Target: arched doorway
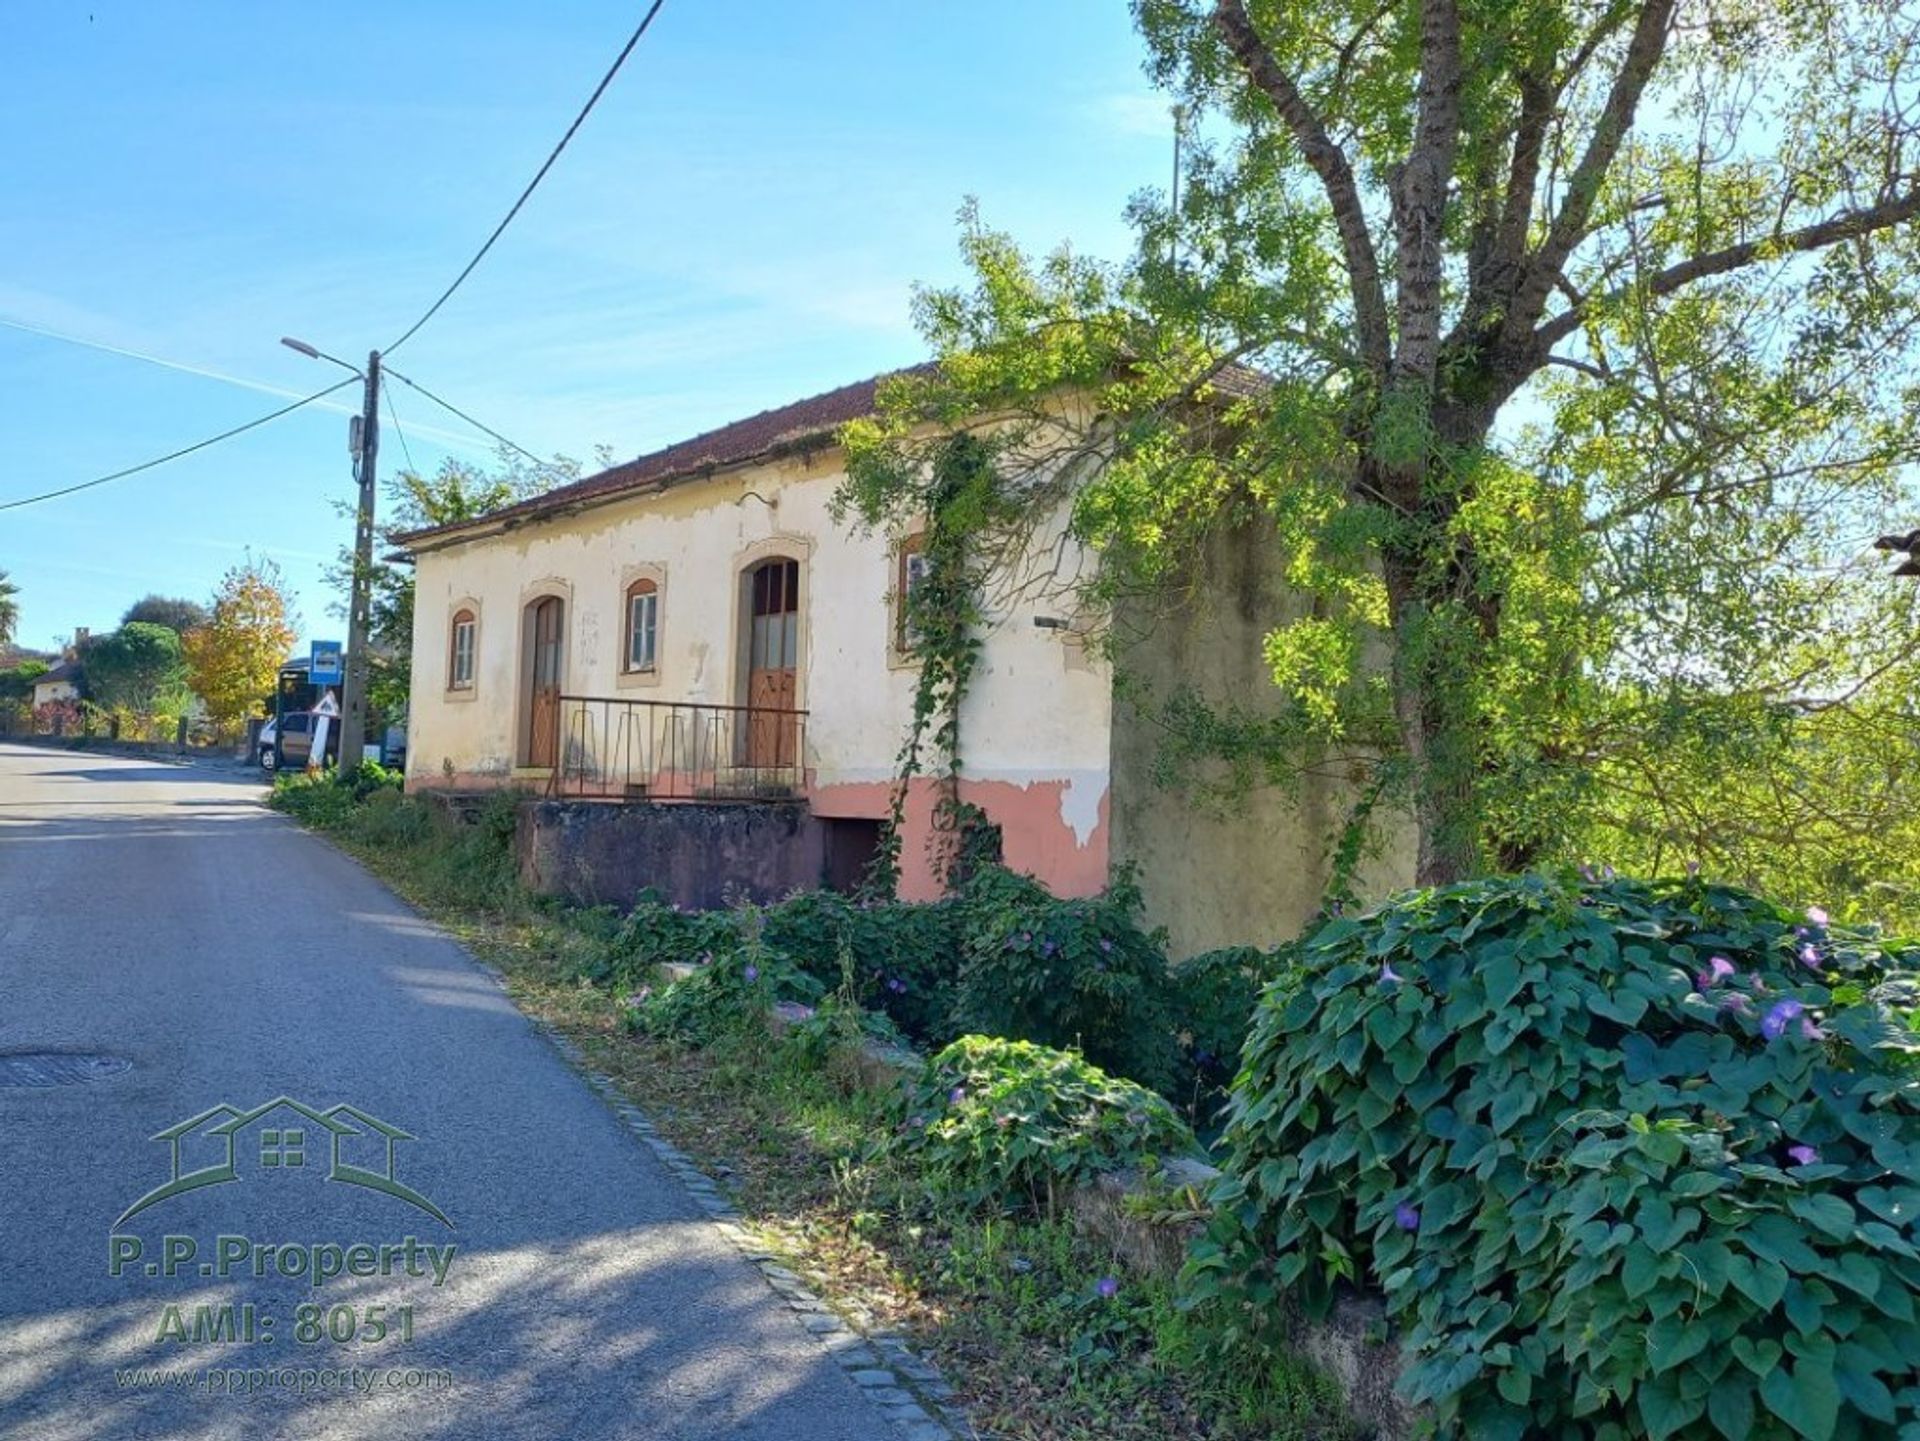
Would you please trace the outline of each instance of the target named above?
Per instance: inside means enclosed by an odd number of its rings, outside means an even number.
[[[523,751],[521,764],[533,768],[549,768],[555,765],[558,751],[559,698],[563,680],[564,638],[564,602],[559,596],[544,596],[527,607],[524,674],[526,678],[522,720]]]
[[[798,758],[798,726],[794,712],[798,693],[797,677],[799,640],[799,563],[792,558],[774,557],[755,565],[747,576],[747,660],[745,701],[750,710],[743,761],[748,767],[772,769],[794,766]]]

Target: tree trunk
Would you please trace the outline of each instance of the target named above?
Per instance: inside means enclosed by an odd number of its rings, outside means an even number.
[[[1448,884],[1471,877],[1486,867],[1477,797],[1482,757],[1471,692],[1480,644],[1494,637],[1500,620],[1497,598],[1480,593],[1470,572],[1474,559],[1449,532],[1460,499],[1449,491],[1441,498],[1422,473],[1396,473],[1374,461],[1363,461],[1361,480],[1370,493],[1394,497],[1402,510],[1401,533],[1385,552],[1384,573],[1393,638],[1393,684],[1396,716],[1411,771],[1417,843],[1416,882],[1423,886]],[[1491,423],[1490,407],[1436,407],[1435,432],[1447,454],[1466,456],[1484,445]]]

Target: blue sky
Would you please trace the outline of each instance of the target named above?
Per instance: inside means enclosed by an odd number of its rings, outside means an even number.
[[[527,208],[455,298],[394,360],[399,369],[538,454],[638,453],[737,417],[921,357],[907,313],[911,284],[957,279],[954,213],[966,195],[1034,249],[1062,242],[1114,258],[1129,247],[1121,210],[1130,192],[1165,183],[1171,149],[1165,101],[1149,89],[1124,0],[971,0],[968,4],[669,0],[659,20]],[[0,323],[0,501],[71,484],[201,439],[340,375],[277,345],[289,333],[357,362],[402,331],[462,266],[537,167],[639,18],[640,3],[535,6],[498,0],[321,7],[175,0],[79,0],[12,13],[0,90]],[[298,594],[306,636],[341,633],[319,572],[349,530],[332,506],[352,490],[344,436],[351,391],[225,445],[85,494],[0,514],[0,564],[21,587],[21,644],[46,647],[79,626],[110,629],[130,602],[149,591],[203,598],[247,551],[279,561]],[[418,467],[489,456],[491,445],[402,386],[393,386],[399,421]],[[25,330],[21,325],[170,361],[175,370]],[[406,460],[390,427],[383,435],[382,473]]]

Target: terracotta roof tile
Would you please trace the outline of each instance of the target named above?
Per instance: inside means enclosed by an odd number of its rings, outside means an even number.
[[[473,526],[558,510],[579,502],[639,490],[762,457],[833,432],[841,425],[873,413],[878,385],[889,376],[882,374],[717,428],[469,521],[405,533],[393,539],[403,545]]]

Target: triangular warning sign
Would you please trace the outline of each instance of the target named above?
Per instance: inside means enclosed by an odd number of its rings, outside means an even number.
[[[340,705],[334,692],[330,690],[325,692],[322,698],[314,707],[312,712],[315,716],[337,718],[341,715]]]

